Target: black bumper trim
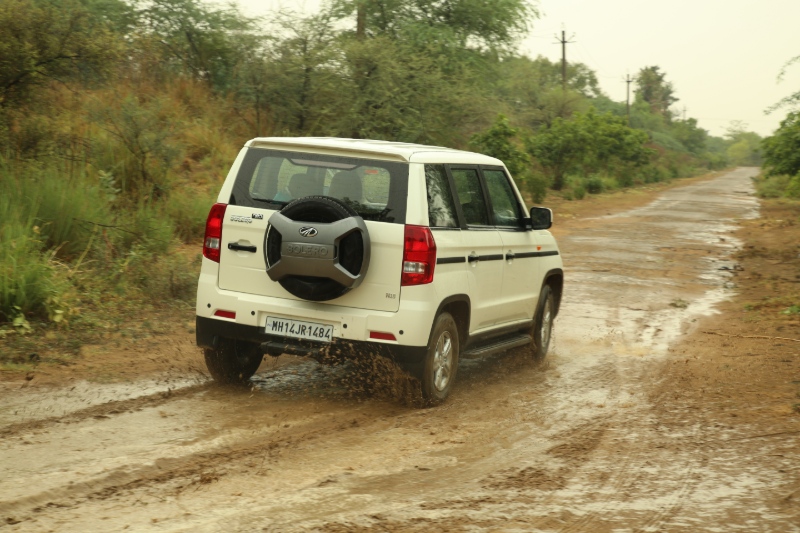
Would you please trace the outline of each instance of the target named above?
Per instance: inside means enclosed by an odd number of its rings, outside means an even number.
[[[327,355],[356,356],[360,353],[365,353],[381,355],[402,363],[415,364],[421,362],[427,350],[425,346],[420,347],[392,345],[382,343],[334,338],[331,343],[326,343],[278,336],[265,333],[264,329],[257,326],[251,326],[205,317],[196,316],[196,342],[199,347],[210,350],[217,346],[221,338],[234,339],[257,344],[269,355],[281,355],[277,352],[282,348],[282,353],[323,357]]]

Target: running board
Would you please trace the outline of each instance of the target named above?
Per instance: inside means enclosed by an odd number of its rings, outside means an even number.
[[[532,341],[532,336],[525,334],[520,334],[512,337],[506,337],[501,340],[475,346],[468,349],[461,353],[460,356],[463,359],[469,359],[478,358],[497,353],[506,351],[511,349],[530,344]]]

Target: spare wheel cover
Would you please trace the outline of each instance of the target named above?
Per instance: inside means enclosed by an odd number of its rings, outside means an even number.
[[[338,199],[325,196],[309,196],[292,201],[270,217],[265,237],[264,253],[269,277],[294,296],[309,301],[325,301],[340,297],[361,284],[367,272],[370,256],[370,242],[365,222],[353,209]]]

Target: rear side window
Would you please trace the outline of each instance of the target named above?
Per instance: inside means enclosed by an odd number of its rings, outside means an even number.
[[[443,165],[425,165],[425,171],[428,205],[429,225],[432,227],[458,227],[457,217],[451,190]]]
[[[483,173],[492,206],[495,225],[501,227],[518,228],[522,227],[523,223],[520,206],[517,198],[507,177],[503,171],[483,168]]]
[[[479,175],[477,169],[451,169],[452,174],[461,208],[467,225],[476,225],[489,226],[488,212],[481,187]]]
[[[343,201],[366,220],[400,223],[405,223],[408,174],[408,164],[404,163],[297,152],[250,148],[247,153],[237,176],[229,204],[272,209],[279,209],[291,201],[308,196],[330,196]]]

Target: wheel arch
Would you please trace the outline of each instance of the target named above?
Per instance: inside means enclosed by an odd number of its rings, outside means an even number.
[[[469,296],[465,294],[452,295],[442,300],[434,316],[434,320],[443,312],[449,312],[455,321],[458,329],[460,345],[464,345],[469,334],[469,330],[471,313],[471,304]],[[432,325],[431,331],[434,329]]]
[[[563,270],[560,268],[555,268],[548,271],[544,278],[543,285],[549,285],[553,293],[555,302],[555,314],[557,315],[559,311],[563,292]]]

